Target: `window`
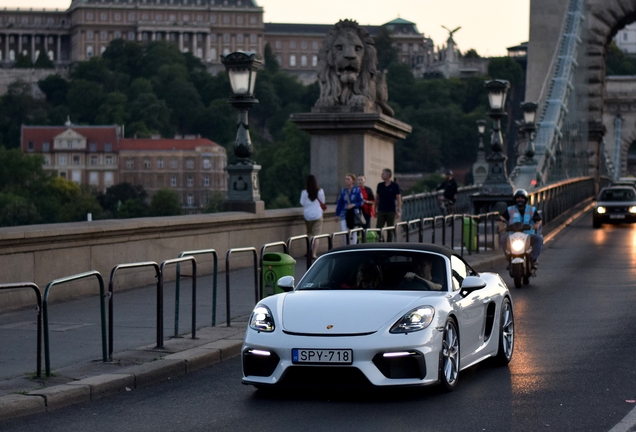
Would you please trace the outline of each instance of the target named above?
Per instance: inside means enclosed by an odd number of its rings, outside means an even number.
[[[113,184],[114,182],[114,176],[113,172],[105,172],[104,175],[104,186],[107,187]]]
[[[216,60],[217,56],[217,52],[216,48],[211,48],[210,51],[210,60]]]
[[[91,143],[90,142],[89,147],[90,152],[96,152],[97,150],[97,143]]]
[[[188,187],[192,187],[194,184],[194,180],[192,176],[188,176],[187,179],[187,185]]]
[[[129,169],[133,169],[134,167],[134,160],[130,160],[130,159],[126,161],[126,168]]]
[[[462,260],[456,256],[452,256],[451,259],[452,276],[453,290],[459,290],[464,279],[469,275],[474,274],[473,270]]]
[[[44,166],[49,166],[50,164],[50,157],[48,156],[44,156]]]
[[[103,12],[101,13],[100,14],[100,20],[103,21],[107,21],[108,17],[107,13]]]
[[[94,185],[98,185],[99,183],[99,179],[98,172],[90,172],[89,175],[89,184]]]
[[[244,35],[242,34],[238,34],[236,37],[237,43],[244,43]]]
[[[313,50],[317,50],[319,47],[318,42],[314,41],[313,43],[312,41],[312,48]]]
[[[106,156],[105,159],[105,165],[113,165],[113,157],[111,156]]]
[[[296,65],[296,56],[294,55],[290,55],[289,60],[289,66],[291,67],[295,67]]]
[[[236,20],[237,24],[242,25],[244,23],[244,19],[243,16],[238,16]]]
[[[59,155],[58,161],[59,165],[64,166],[68,165],[67,164],[67,156],[65,155]]]
[[[190,159],[189,158],[186,162],[186,168],[189,169],[194,169],[194,160]]]
[[[112,144],[110,143],[106,143],[105,146],[105,152],[111,152],[112,150]]]
[[[96,155],[91,155],[90,160],[90,164],[91,166],[95,166],[98,165],[98,156]]]
[[[59,177],[62,178],[66,179],[66,173],[65,171],[61,171],[60,173],[59,171]]]
[[[28,144],[28,150],[29,152],[33,152],[34,150],[34,143],[31,141],[29,141]]]
[[[151,167],[151,161],[147,159],[145,159],[144,162],[144,168],[146,169],[150,169]]]
[[[170,161],[170,168],[173,169],[177,169],[178,167],[178,163],[176,159],[174,159]]]
[[[100,40],[102,41],[106,41],[108,38],[107,32],[106,31],[102,31],[100,34]]]
[[[301,49],[306,50],[307,48],[307,42],[305,41],[301,41]]]
[[[42,145],[42,150],[43,152],[47,152],[50,151],[50,143],[48,142],[44,142]]]
[[[223,24],[229,24],[230,22],[230,16],[228,15],[223,15]]]
[[[276,42],[275,40],[275,48],[278,49],[282,49],[282,45],[281,41],[277,40]]]
[[[290,49],[296,49],[296,41],[291,41],[290,44]]]
[[[67,141],[67,147],[68,149],[72,149],[73,147],[73,142],[74,141],[71,140]]]
[[[313,55],[312,58],[312,67],[317,67],[317,63],[318,59],[317,55]]]
[[[301,57],[301,67],[306,67],[307,65],[307,56],[303,55]]]
[[[210,185],[210,178],[209,176],[205,176],[203,180],[204,180],[203,182],[205,187],[209,187]]]
[[[210,159],[203,159],[203,168],[205,169],[209,169],[211,168],[211,164]]]
[[[257,17],[255,16],[251,16],[250,19],[250,24],[257,24]]]
[[[176,187],[177,185],[177,177],[172,175],[170,184],[172,187]]]
[[[193,206],[194,204],[194,198],[192,194],[188,194],[187,199],[187,205],[189,206]]]
[[[162,175],[158,175],[160,176],[157,176],[157,186],[159,187],[163,187],[164,185],[164,177]]]
[[[93,51],[93,47],[92,45],[88,45],[86,48],[86,55],[89,59],[90,58],[92,57],[94,53]]]
[[[80,156],[78,155],[74,155],[73,158],[73,165],[80,165]]]
[[[157,168],[162,169],[163,169],[164,165],[163,159],[158,159],[157,162]]]

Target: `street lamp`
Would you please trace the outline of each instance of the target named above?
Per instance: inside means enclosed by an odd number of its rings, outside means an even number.
[[[536,132],[536,126],[535,121],[538,104],[533,102],[525,102],[521,104],[524,117],[524,124],[522,129],[527,138],[527,146],[524,155],[525,155],[524,164],[530,165],[531,164],[536,164],[534,157],[535,153],[534,140]]]
[[[479,139],[479,142],[477,154],[477,159],[472,168],[474,184],[480,185],[484,182],[487,177],[488,169],[488,163],[486,159],[484,147],[483,138],[485,134],[486,126],[486,120],[481,119],[476,121]]]
[[[264,204],[260,199],[260,190],[258,176],[261,167],[250,159],[252,152],[252,144],[249,132],[248,119],[248,110],[259,101],[254,96],[255,81],[258,69],[262,62],[260,55],[253,52],[236,51],[220,58],[226,69],[233,93],[228,101],[238,112],[237,134],[234,149],[234,155],[238,158],[238,162],[225,168],[229,175],[228,196],[223,208],[227,211],[246,211],[254,213],[260,213],[264,211]]]
[[[482,185],[481,194],[503,196],[512,195],[512,186],[507,176],[505,163],[507,158],[503,153],[503,137],[501,131],[500,120],[506,116],[505,108],[506,98],[510,85],[508,81],[495,79],[484,82],[484,85],[488,92],[488,96],[490,107],[489,116],[492,120],[491,148],[491,152],[486,159],[489,166],[487,178]]]
[[[479,140],[479,150],[483,150],[484,149],[483,138],[485,134],[486,124],[486,120],[481,119],[476,121],[477,126],[478,130]]]
[[[235,155],[239,158],[240,163],[245,164],[254,163],[250,159],[252,147],[248,124],[248,112],[252,105],[257,104],[258,100],[254,96],[254,90],[256,77],[258,69],[262,62],[258,53],[237,51],[221,57],[221,60],[225,67],[228,74],[233,94],[228,102],[234,106],[238,111],[239,115],[238,119],[237,134],[234,150]]]

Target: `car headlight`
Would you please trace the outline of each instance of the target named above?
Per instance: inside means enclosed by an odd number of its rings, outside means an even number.
[[[636,206],[632,206],[629,208],[629,212],[633,214],[636,213]]]
[[[407,313],[391,327],[390,333],[409,333],[425,329],[429,326],[433,319],[435,311],[433,307],[429,306],[422,306],[412,310]]]
[[[257,331],[273,332],[275,328],[274,320],[272,314],[270,310],[267,306],[262,305],[256,306],[251,315],[249,323],[249,327]]]
[[[597,210],[597,213],[601,214],[605,214],[606,212],[606,208],[602,206],[598,206],[600,207],[597,207],[596,212]]]
[[[523,251],[525,246],[525,242],[522,240],[514,240],[511,245],[512,250],[515,252],[521,252]]]

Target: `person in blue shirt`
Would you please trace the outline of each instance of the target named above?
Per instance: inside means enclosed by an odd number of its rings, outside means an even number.
[[[528,205],[529,197],[528,193],[524,189],[519,189],[514,192],[513,198],[516,205],[507,208],[500,216],[501,221],[510,224],[522,222],[524,224],[531,225],[532,229],[525,231],[530,237],[530,241],[532,249],[530,256],[533,269],[537,267],[537,261],[542,249],[543,241],[543,237],[536,233],[542,222],[541,216],[534,206]],[[505,255],[509,234],[505,231],[500,238],[500,246]]]
[[[335,212],[336,216],[336,220],[340,221],[342,231],[346,231],[355,227],[353,226],[348,226],[346,214],[349,209],[357,209],[361,212],[361,208],[363,204],[363,199],[360,189],[355,185],[356,181],[356,175],[349,173],[345,177],[345,186],[341,191],[339,195]],[[355,233],[351,235],[351,244],[355,244],[357,241],[357,236]]]

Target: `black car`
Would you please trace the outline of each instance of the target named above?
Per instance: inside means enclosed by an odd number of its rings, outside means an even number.
[[[633,187],[627,186],[612,186],[601,189],[594,208],[593,219],[593,228],[600,228],[603,223],[632,223],[636,222],[636,191]]]

